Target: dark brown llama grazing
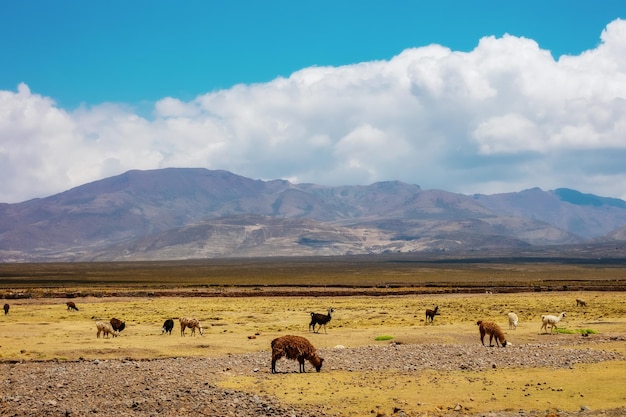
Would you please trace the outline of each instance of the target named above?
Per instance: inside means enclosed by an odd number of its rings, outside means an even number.
[[[271,345],[272,350],[271,373],[276,373],[276,361],[284,356],[289,359],[296,360],[299,362],[299,372],[305,372],[304,360],[308,360],[315,368],[317,372],[320,372],[322,365],[324,359],[319,357],[314,346],[305,338],[299,336],[287,335],[272,340]]]
[[[311,320],[309,326],[309,331],[313,328],[313,332],[317,334],[323,325],[326,334],[327,333],[326,328],[326,324],[332,319],[331,314],[335,311],[332,307],[328,309],[328,314],[326,315],[320,313],[310,312]],[[319,326],[317,332],[315,330],[315,325]]]
[[[495,337],[496,341],[496,345],[504,347],[508,346],[504,334],[500,327],[496,323],[479,320],[477,324],[479,328],[482,345],[485,346],[484,342],[484,338],[487,333],[489,336],[489,346],[493,347],[492,341]]]
[[[425,313],[426,315],[426,323],[432,323],[435,315],[440,315],[439,312],[439,307],[437,306],[435,306],[435,308],[431,310],[432,309],[427,309]]]
[[[70,301],[66,303],[68,312],[69,311],[79,311],[75,303]]]
[[[7,315],[9,313],[10,305],[7,303],[5,303],[4,306],[4,314]]]
[[[122,321],[116,318],[112,318],[110,321],[112,328],[117,332],[118,336],[120,332],[125,329],[125,322]]]

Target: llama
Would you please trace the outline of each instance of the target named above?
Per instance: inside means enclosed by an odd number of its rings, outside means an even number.
[[[587,304],[585,300],[581,299],[576,299],[576,306],[579,307],[577,306],[583,307],[587,307]]]
[[[194,318],[180,318],[179,320],[181,328],[181,336],[185,337],[185,329],[190,327],[191,331],[191,336],[195,336],[195,332],[196,328],[200,330],[199,331],[200,335],[203,335],[203,330],[202,326],[198,320]]]
[[[517,328],[519,320],[517,315],[513,312],[510,312],[509,314],[508,312],[509,328],[514,330]]]
[[[4,314],[7,315],[9,313],[10,305],[7,303],[5,303],[4,306]]]
[[[318,325],[318,329],[317,334],[323,325],[326,334],[327,333],[326,328],[326,324],[332,319],[331,314],[335,311],[332,307],[328,309],[328,314],[326,315],[319,313],[310,312],[311,317],[311,321],[309,325],[309,331],[312,329],[315,334],[315,326]]]
[[[552,334],[554,329],[558,330],[557,325],[565,316],[566,318],[566,314],[567,313],[563,312],[558,316],[550,315],[542,315],[541,317],[542,321],[542,325],[540,331],[544,329],[545,329],[547,333],[547,326],[550,325],[551,327],[550,334]]]
[[[110,323],[102,322],[98,322],[97,321],[96,326],[98,330],[97,334],[97,338],[100,338],[100,334],[103,333],[103,337],[104,337],[108,338],[109,334],[115,337],[119,334],[115,331]]]
[[[171,319],[166,319],[162,327],[162,334],[167,333],[168,333],[171,335],[174,325],[174,321]]]
[[[125,322],[122,321],[116,318],[112,318],[110,321],[112,328],[117,332],[118,336],[120,332],[125,329]]]
[[[435,306],[434,310],[428,309],[426,311],[426,323],[430,322],[431,323],[433,322],[434,318],[435,315],[439,315],[439,307],[437,306]]]
[[[75,303],[70,301],[66,303],[68,312],[69,311],[79,311]]]
[[[500,327],[496,323],[480,320],[476,322],[479,327],[480,335],[483,346],[485,346],[484,342],[484,338],[487,333],[489,336],[489,346],[493,347],[492,341],[495,337],[496,342],[496,346],[500,345],[503,347],[507,347],[507,342],[504,334]]]
[[[287,335],[272,340],[271,345],[272,352],[271,373],[276,373],[276,361],[284,356],[288,359],[297,360],[299,363],[299,373],[305,373],[305,360],[308,360],[315,368],[317,372],[320,372],[322,365],[324,359],[319,357],[314,346],[305,338],[299,336]]]

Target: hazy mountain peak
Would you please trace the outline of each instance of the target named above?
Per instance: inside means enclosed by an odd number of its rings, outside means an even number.
[[[561,188],[554,190],[554,194],[558,196],[561,200],[575,205],[599,207],[605,205],[625,209],[626,207],[626,203],[624,200],[613,198],[601,197],[591,194],[585,194],[575,190],[564,188]]]

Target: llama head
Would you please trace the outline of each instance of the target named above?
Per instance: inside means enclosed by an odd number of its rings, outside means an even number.
[[[317,372],[320,372],[324,359],[320,357],[316,354],[315,354],[311,357],[310,361],[311,363],[315,368]]]

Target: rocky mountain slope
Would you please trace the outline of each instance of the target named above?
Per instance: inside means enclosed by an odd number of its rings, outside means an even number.
[[[438,190],[423,190],[419,186],[394,181],[362,186],[344,186],[330,187],[311,184],[293,184],[285,180],[264,181],[250,179],[224,171],[170,168],[150,171],[133,171],[84,185],[50,197],[13,204],[0,204],[0,261],[62,261],[174,259],[245,256],[337,255],[397,252],[488,251],[501,248],[518,249],[548,245],[588,244],[595,239],[622,241],[625,233],[618,230],[626,226],[626,202],[562,189],[551,191],[536,189],[506,194],[469,196]]]

